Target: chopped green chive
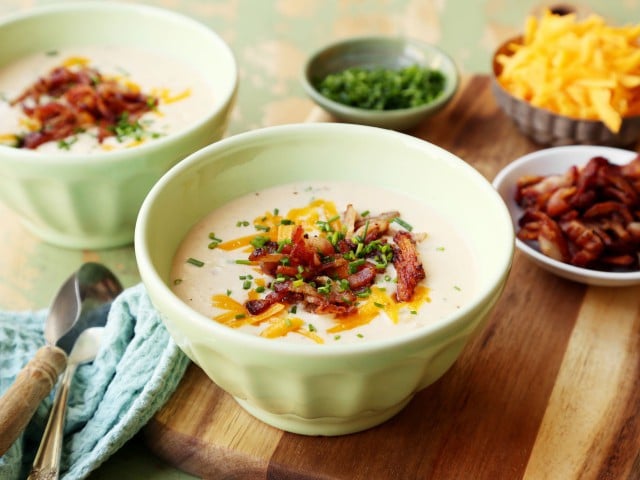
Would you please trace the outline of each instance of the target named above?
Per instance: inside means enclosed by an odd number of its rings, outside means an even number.
[[[258,235],[250,241],[250,243],[255,249],[262,248],[269,240],[269,238],[264,236]]]
[[[127,138],[132,138],[138,141],[142,139],[144,132],[144,127],[138,120],[130,121],[127,111],[120,116],[116,125],[109,127],[109,128],[115,135],[119,143],[122,142]]]
[[[364,265],[365,261],[364,259],[358,259],[353,261],[348,264],[349,273],[353,274],[357,272],[358,268],[363,265]]]
[[[58,141],[57,145],[59,149],[66,150],[70,150],[71,146],[79,140],[76,136],[71,136],[73,137],[69,137],[66,139],[62,139]]]
[[[440,70],[430,68],[417,63],[396,69],[385,67],[371,68],[351,67],[327,75],[316,81],[315,86],[322,95],[334,101],[351,106],[371,110],[392,110],[415,107],[432,102],[442,94],[446,85],[446,78]]]
[[[204,262],[191,257],[189,257],[186,262],[195,266],[200,267],[204,266]]]
[[[408,223],[400,218],[401,217],[394,217],[392,220],[392,222],[394,222],[400,225],[404,228],[409,231],[411,231],[413,230],[413,226]]]
[[[368,288],[364,290],[355,294],[359,298],[366,298],[370,296],[371,294],[371,290]]]

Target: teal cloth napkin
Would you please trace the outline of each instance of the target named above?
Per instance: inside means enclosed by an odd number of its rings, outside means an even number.
[[[94,363],[79,366],[74,377],[70,391],[61,466],[61,480],[84,479],[145,425],[175,390],[190,361],[178,348],[167,332],[141,283],[127,289],[118,296],[111,307],[100,350]],[[4,393],[13,382],[18,372],[44,343],[43,331],[47,310],[32,312],[0,312],[0,394]],[[0,459],[0,480],[26,479],[46,423],[53,398],[53,393],[42,402],[24,433]]]

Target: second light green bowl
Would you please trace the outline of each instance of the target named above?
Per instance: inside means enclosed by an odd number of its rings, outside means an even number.
[[[208,114],[181,132],[128,149],[92,154],[44,154],[37,151],[0,146],[0,200],[19,215],[25,226],[46,242],[69,248],[106,248],[132,243],[135,222],[142,201],[152,186],[169,168],[194,151],[220,139],[225,132],[236,94],[238,80],[235,59],[227,44],[213,31],[192,19],[170,11],[142,5],[104,2],[68,2],[34,9],[0,20],[0,67],[30,54],[88,43],[130,46],[151,49],[156,52],[180,59],[200,71],[215,94]]]

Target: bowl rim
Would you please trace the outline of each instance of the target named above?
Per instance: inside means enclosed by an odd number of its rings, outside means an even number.
[[[92,2],[73,0],[65,3],[38,5],[22,11],[0,16],[0,29],[12,24],[57,13],[73,11],[83,11],[95,14],[106,11],[123,11],[148,17],[152,16],[188,25],[190,30],[194,30],[209,38],[229,59],[230,75],[231,80],[229,89],[220,93],[221,100],[217,108],[211,110],[204,116],[180,131],[131,148],[93,152],[89,154],[72,152],[58,153],[46,153],[0,145],[0,161],[6,161],[6,156],[13,157],[17,163],[38,165],[43,164],[50,165],[62,164],[67,165],[86,164],[89,155],[92,164],[99,164],[104,162],[135,161],[132,155],[141,159],[147,157],[155,151],[163,149],[202,128],[230,105],[238,90],[239,72],[237,60],[232,49],[217,32],[199,20],[176,11],[156,6],[137,3],[122,3],[111,0]]]
[[[228,137],[195,152],[173,167],[154,185],[144,201],[137,219],[134,237],[134,246],[139,272],[152,298],[157,294],[160,301],[166,304],[182,318],[201,329],[211,329],[219,339],[280,356],[316,356],[329,357],[366,354],[394,349],[398,347],[420,344],[425,337],[443,334],[447,332],[457,335],[478,320],[472,313],[483,310],[487,304],[496,299],[504,287],[510,271],[514,253],[513,231],[509,213],[500,196],[487,179],[476,169],[457,156],[436,145],[400,132],[366,125],[334,123],[301,123],[266,127],[241,133]],[[416,330],[388,338],[369,340],[364,342],[335,345],[324,344],[320,346],[282,342],[271,342],[259,337],[236,331],[214,321],[190,307],[175,294],[154,268],[150,253],[147,247],[150,237],[147,232],[147,223],[155,197],[161,194],[163,189],[183,173],[198,165],[216,161],[215,155],[228,149],[241,148],[246,139],[257,139],[265,143],[273,143],[273,137],[280,138],[291,133],[310,131],[313,136],[325,133],[353,136],[358,135],[379,135],[399,140],[410,148],[427,149],[447,157],[459,166],[495,200],[496,214],[504,216],[505,231],[512,233],[508,248],[500,252],[501,260],[490,280],[481,284],[470,301],[443,320],[428,324]]]
[[[567,145],[540,149],[521,156],[512,161],[499,171],[492,182],[493,186],[499,191],[509,186],[506,182],[516,172],[524,167],[550,155],[559,154],[572,154],[581,153],[588,154],[583,163],[567,161],[567,165],[572,164],[583,165],[592,157],[597,155],[615,155],[615,158],[607,158],[613,163],[622,164],[621,156],[627,156],[629,161],[639,154],[631,150],[616,147],[593,145]],[[632,272],[610,272],[590,269],[573,265],[559,261],[545,255],[521,240],[516,236],[515,244],[517,249],[538,263],[547,267],[547,269],[559,275],[562,271],[575,281],[583,283],[591,283],[601,285],[612,285],[617,284],[622,286],[640,282],[640,270]],[[510,212],[512,207],[521,213],[521,208],[515,204],[512,198],[503,198]],[[558,173],[563,173],[569,167],[560,167]],[[512,218],[516,232],[517,228],[516,220]]]
[[[364,35],[340,39],[322,46],[313,51],[304,63],[301,76],[301,82],[308,95],[321,106],[325,104],[335,111],[343,115],[373,118],[383,118],[388,119],[409,116],[433,110],[445,104],[453,97],[457,90],[460,82],[459,68],[453,58],[439,46],[405,35]],[[446,77],[447,81],[443,93],[433,101],[419,106],[407,108],[388,110],[373,110],[346,105],[327,98],[316,89],[310,76],[311,66],[325,53],[330,50],[341,47],[366,43],[371,41],[402,44],[415,46],[421,50],[430,50],[434,52],[448,64],[453,75],[442,72]]]

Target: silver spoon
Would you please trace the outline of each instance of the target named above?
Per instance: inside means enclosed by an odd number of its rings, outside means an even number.
[[[38,350],[35,355],[19,373],[15,381],[0,399],[0,457],[4,454],[15,441],[31,419],[41,401],[50,393],[59,375],[66,368],[67,358],[76,339],[84,329],[97,325],[104,325],[111,302],[122,290],[121,284],[111,271],[99,263],[90,262],[84,264],[63,284],[52,302],[45,328],[46,345]]]
[[[63,443],[63,437],[68,399],[70,388],[75,371],[79,365],[93,361],[98,353],[103,333],[105,327],[92,327],[83,331],[76,341],[69,357],[68,363],[57,390],[49,418],[29,476],[27,480],[51,480],[59,478],[60,462]]]

